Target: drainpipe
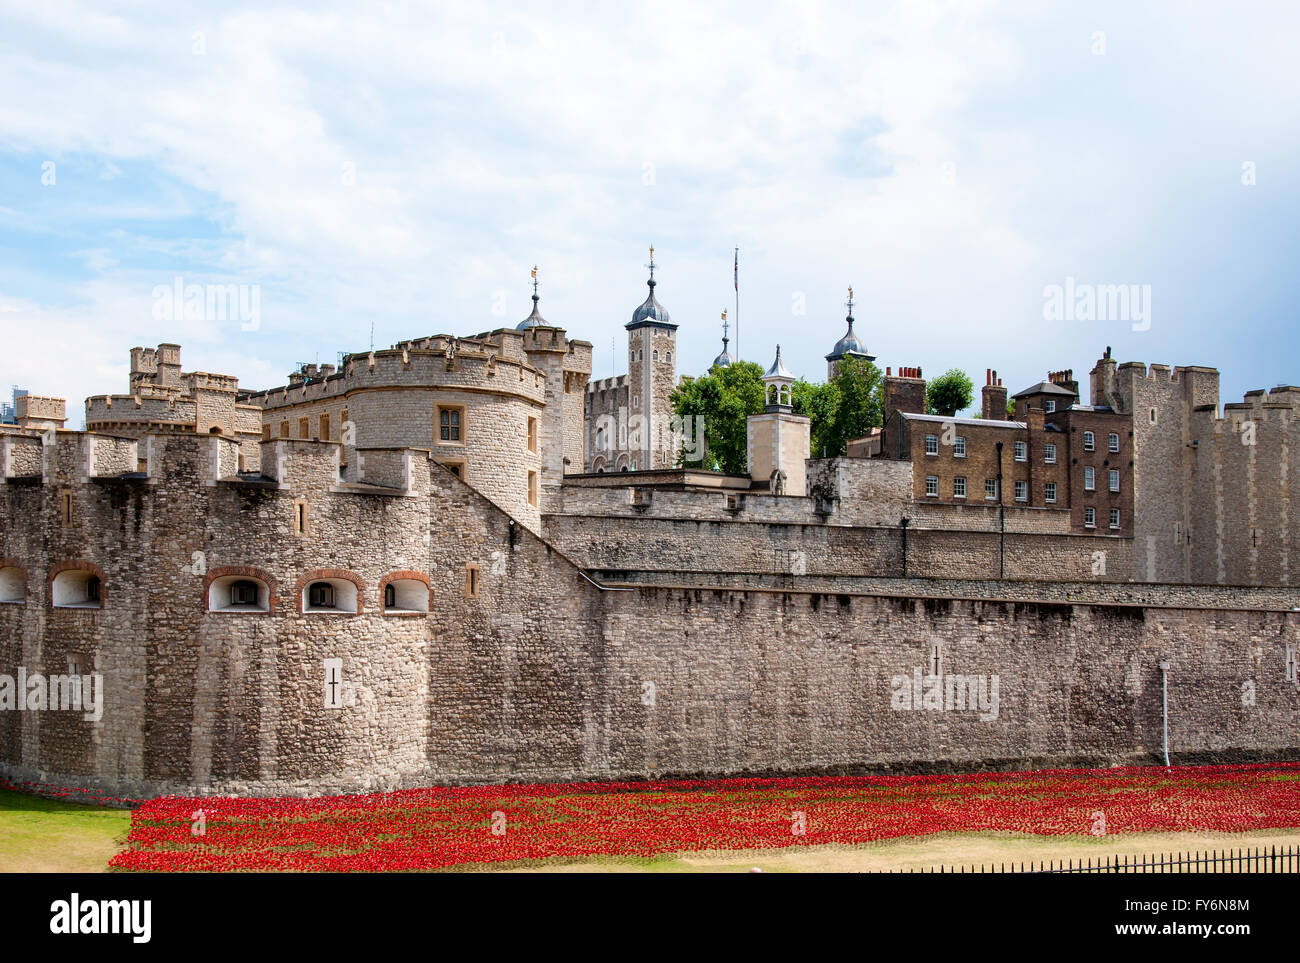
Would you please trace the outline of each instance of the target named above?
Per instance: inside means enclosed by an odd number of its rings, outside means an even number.
[[[1158,664],[1162,674],[1162,705],[1164,762],[1166,767],[1170,766],[1168,743],[1168,682],[1167,677],[1169,666],[1169,662],[1163,660]]]
[[[1002,457],[1004,444],[1001,440],[995,444],[998,460],[997,483],[999,506],[1000,538],[1000,579],[1005,579],[1005,506],[1003,490],[1003,484]]]
[[[902,543],[902,575],[905,579],[907,575],[907,530],[910,519],[905,516],[900,520]]]

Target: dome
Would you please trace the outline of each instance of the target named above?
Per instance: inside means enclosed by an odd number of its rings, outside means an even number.
[[[711,367],[730,367],[734,362],[734,360],[724,346],[724,350],[714,360]]]
[[[646,299],[634,312],[631,324],[635,325],[645,322],[655,322],[665,324],[672,323],[669,313],[657,300],[654,295],[655,280],[651,279],[648,284],[650,290]]]
[[[867,356],[866,346],[859,340],[853,329],[854,318],[850,315],[847,319],[848,325],[846,333],[835,345],[831,353],[826,356],[826,360],[830,361],[839,359],[846,356]]]
[[[548,324],[540,314],[539,309],[539,298],[536,293],[531,297],[534,303],[532,312],[527,318],[516,326],[517,330],[523,330]]]

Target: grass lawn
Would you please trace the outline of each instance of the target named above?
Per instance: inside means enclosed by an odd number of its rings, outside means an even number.
[[[108,860],[123,847],[130,825],[130,811],[49,800],[0,789],[0,872],[102,872],[107,870]]]

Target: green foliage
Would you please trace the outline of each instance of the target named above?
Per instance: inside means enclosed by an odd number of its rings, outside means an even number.
[[[763,368],[754,362],[737,362],[725,368],[712,368],[708,374],[679,385],[671,395],[674,412],[683,418],[690,417],[704,426],[705,449],[702,460],[686,463],[686,466],[742,474],[747,471],[747,415],[763,412],[764,406]]]
[[[974,385],[972,379],[960,370],[953,368],[933,379],[928,383],[926,391],[927,410],[931,415],[952,416],[972,405],[974,394]]]
[[[882,425],[883,400],[881,371],[871,362],[846,356],[841,360],[837,374],[826,386],[834,391],[834,404],[833,413],[821,436],[821,447],[813,446],[814,455],[820,457],[824,449],[827,458],[845,454],[848,441],[864,436],[873,428]],[[813,430],[816,438],[817,428],[814,423]]]
[[[683,462],[686,466],[742,474],[747,471],[747,417],[765,409],[764,368],[753,362],[738,362],[726,368],[712,368],[707,375],[680,384],[671,396],[674,412],[683,418],[691,417],[704,425],[705,449],[702,460]],[[862,436],[882,423],[881,372],[873,363],[845,357],[835,378],[824,384],[813,384],[801,378],[792,385],[792,412],[810,417],[810,449],[813,457],[843,455],[848,441]]]

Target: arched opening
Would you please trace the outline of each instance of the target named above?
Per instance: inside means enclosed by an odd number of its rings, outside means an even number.
[[[51,584],[51,599],[54,607],[69,608],[100,608],[102,603],[103,589],[100,577],[93,572],[86,569],[68,569],[55,574]]]
[[[0,603],[21,604],[26,601],[26,572],[18,566],[5,566],[0,568]]]
[[[384,600],[384,614],[426,613],[429,611],[429,587],[422,579],[396,576],[385,583],[383,592]]]
[[[302,603],[302,612],[307,613],[340,614],[353,614],[357,613],[358,592],[355,584],[348,579],[334,578],[322,578],[310,582],[303,588]]]
[[[210,584],[208,594],[208,610],[214,612],[232,613],[247,612],[268,612],[270,608],[270,589],[268,584],[262,580],[245,575],[230,575],[216,578]]]

